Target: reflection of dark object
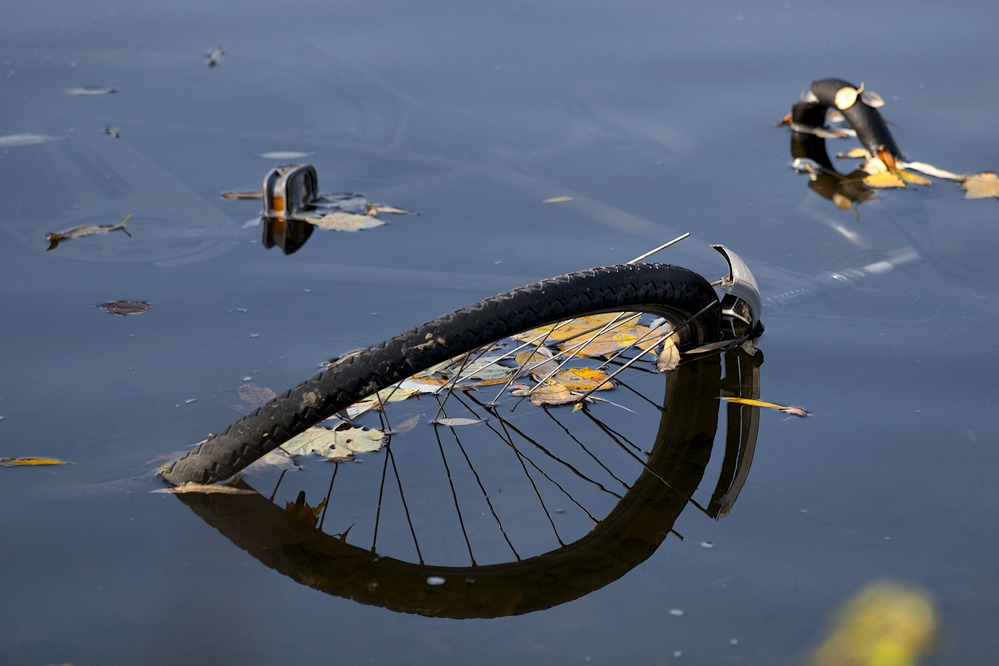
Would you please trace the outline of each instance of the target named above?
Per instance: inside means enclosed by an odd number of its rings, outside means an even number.
[[[121,302],[112,302],[101,304],[97,306],[104,309],[113,314],[120,315],[134,314],[143,312],[149,309],[150,305],[146,302],[141,302],[123,301]]]
[[[276,245],[287,255],[293,253],[303,246],[313,232],[314,226],[310,223],[295,219],[285,218],[276,218],[264,217],[262,244],[266,248],[270,248]]]
[[[183,494],[176,496],[212,526],[267,566],[323,592],[398,611],[436,617],[479,618],[507,616],[541,610],[576,599],[613,582],[650,557],[661,544],[700,483],[708,463],[717,425],[719,394],[758,398],[760,356],[752,357],[737,349],[725,352],[725,379],[721,379],[721,356],[713,355],[683,365],[667,376],[661,424],[645,469],[619,503],[583,538],[547,553],[516,562],[493,565],[454,567],[422,565],[381,556],[313,528],[310,522],[289,514],[260,495],[243,496]],[[706,512],[714,518],[727,514],[747,478],[755,447],[759,407],[729,404],[726,450],[720,477]]]
[[[846,89],[857,91],[855,85],[839,79],[826,79],[813,82],[809,93],[803,101],[796,104],[792,112],[792,121],[806,128],[824,127],[827,108],[832,107],[839,109],[848,123],[857,133],[858,139],[871,155],[879,157],[891,168],[894,161],[904,159],[895,141],[878,111],[867,104],[861,95],[856,95],[852,104],[843,108],[837,105],[837,93]]]
[[[164,472],[164,478],[171,483],[194,481],[205,483],[227,478],[304,430],[357,401],[414,374],[517,333],[557,321],[599,312],[639,310],[660,316],[679,329],[675,338],[681,351],[720,339],[721,314],[716,294],[707,280],[689,270],[665,264],[626,264],[589,270],[558,277],[502,294],[433,320],[379,345],[340,358],[327,369],[204,442]]]

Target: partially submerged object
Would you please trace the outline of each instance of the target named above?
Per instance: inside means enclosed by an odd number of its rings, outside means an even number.
[[[55,249],[61,241],[92,235],[105,234],[111,231],[120,230],[130,237],[132,235],[126,230],[124,225],[131,217],[131,213],[122,222],[116,225],[86,225],[75,228],[65,232],[57,233],[47,233],[46,236],[50,241],[49,250]]]
[[[841,79],[831,78],[813,82],[809,90],[780,123],[789,125],[792,130],[792,165],[797,171],[808,173],[814,189],[840,208],[847,208],[874,197],[871,189],[904,188],[910,185],[932,185],[931,181],[910,171],[917,171],[935,177],[960,181],[966,192],[965,198],[980,198],[999,195],[999,188],[989,186],[991,173],[967,175],[950,172],[922,162],[908,162],[888,128],[879,110],[885,103],[880,96],[866,89],[864,82],[858,86]],[[825,150],[825,138],[843,138],[855,135],[864,148],[837,154],[837,157],[864,158],[858,170],[846,175],[840,174],[832,164]]]

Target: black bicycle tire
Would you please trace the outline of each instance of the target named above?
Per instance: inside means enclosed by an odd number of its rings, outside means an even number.
[[[677,333],[680,350],[719,340],[721,333],[720,309],[715,291],[702,275],[675,265],[651,263],[615,265],[567,274],[503,293],[434,319],[377,345],[342,356],[328,368],[261,407],[196,447],[164,471],[163,478],[170,483],[209,483],[228,478],[298,434],[361,399],[435,365],[518,332],[565,319],[609,311],[638,310],[662,316],[675,325],[695,319]]]

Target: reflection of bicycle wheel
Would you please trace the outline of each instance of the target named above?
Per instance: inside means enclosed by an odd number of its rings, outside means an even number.
[[[331,486],[325,497],[340,517],[354,522],[347,534],[329,535],[294,511],[287,511],[259,495],[246,496],[185,494],[177,496],[200,516],[264,564],[300,582],[327,593],[403,612],[450,618],[491,617],[526,613],[564,603],[611,583],[648,558],[658,548],[700,484],[710,456],[716,428],[720,393],[758,396],[758,362],[739,350],[727,352],[724,379],[717,354],[689,362],[665,376],[665,389],[658,426],[648,434],[655,439],[647,454],[642,452],[637,478],[628,481],[608,512],[578,538],[563,536],[566,541],[530,557],[508,556],[508,561],[492,564],[450,566],[411,561],[383,554],[381,541],[377,550],[353,542],[361,528],[356,505],[365,501],[354,489]],[[720,478],[710,506],[733,500],[748,471],[755,439],[756,407],[729,405],[729,440]],[[428,442],[400,440],[388,445],[382,465],[339,466],[333,481],[370,472],[385,477],[376,467],[397,469],[394,458],[404,458],[405,447],[418,448]],[[620,472],[609,455],[617,448],[609,441],[623,436],[618,427],[603,423],[605,441],[584,435],[573,445],[599,453],[607,479]],[[429,495],[431,514],[451,502],[445,483],[438,493]],[[409,530],[426,509],[411,496],[405,513],[413,515]],[[504,531],[504,539],[512,526],[520,533],[524,516],[515,513]],[[453,541],[452,548],[464,557],[468,534]],[[491,468],[480,469],[476,477],[490,487]],[[473,458],[482,454],[470,441],[465,446]],[[543,447],[555,448],[558,437],[545,438]],[[575,475],[563,467],[560,483]],[[384,511],[381,489],[377,501],[378,513]],[[467,516],[462,531],[470,532],[473,526]],[[503,511],[495,494],[492,499],[499,514]],[[509,485],[503,495],[519,493]],[[537,484],[556,482],[545,476]],[[544,467],[560,469],[552,460]],[[526,484],[519,491],[532,495]],[[458,469],[453,462],[449,477]]]
[[[710,283],[687,269],[661,264],[633,264],[594,269],[547,280],[494,297],[439,318],[374,347],[340,357],[330,368],[262,407],[197,447],[163,473],[172,484],[190,481],[211,482],[227,478],[301,432],[361,400],[414,375],[461,357],[454,381],[462,381],[463,370],[489,357],[486,365],[506,366],[524,344],[514,345],[509,336],[584,315],[620,311],[655,316],[674,330],[672,336],[681,350],[715,341],[721,336],[720,307]],[[664,338],[663,324],[655,321],[651,329],[658,338],[639,337],[623,351],[644,356],[644,347]],[[616,318],[592,331],[580,332],[591,339],[613,331],[613,327],[635,322]],[[554,358],[559,364],[575,355],[574,351],[563,349]],[[503,343],[509,347],[498,356],[484,356]],[[441,407],[435,415],[455,417]],[[543,346],[548,339],[534,339],[534,346]],[[444,393],[445,404],[452,393]]]

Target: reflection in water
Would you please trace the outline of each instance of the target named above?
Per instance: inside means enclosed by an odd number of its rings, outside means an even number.
[[[340,535],[330,535],[315,527],[318,508],[310,510],[302,495],[286,510],[262,495],[208,495],[182,494],[176,496],[206,521],[261,562],[299,582],[330,594],[397,611],[436,617],[479,618],[522,614],[551,607],[581,597],[614,581],[650,557],[673,529],[677,517],[690,504],[715,519],[728,514],[748,477],[758,430],[759,407],[726,403],[727,428],[724,461],[707,508],[692,498],[704,475],[715,437],[721,396],[758,398],[761,354],[751,355],[738,348],[692,360],[667,375],[662,403],[653,403],[662,414],[654,442],[641,462],[640,473],[625,489],[602,519],[593,519],[592,529],[575,540],[559,539],[560,547],[523,559],[516,552],[493,565],[445,566],[411,562],[348,543],[348,534],[365,528],[352,524]],[[588,412],[568,428],[563,410],[543,414],[558,415],[564,432],[588,453],[616,450],[599,439],[611,440],[625,448],[631,444],[616,426],[609,425]],[[522,433],[524,421],[491,411],[497,431]],[[599,438],[576,438],[572,430],[581,431],[591,421]],[[418,507],[403,497],[407,517],[414,514],[418,529],[422,523]],[[543,442],[532,440],[537,450],[553,447],[556,437],[545,435]],[[524,526],[519,513],[516,522],[507,518],[504,534]],[[353,515],[356,508],[340,504],[338,513]],[[386,469],[394,454],[390,444],[384,452]],[[473,503],[455,494],[455,506]],[[433,514],[425,529],[432,529],[440,514]],[[458,540],[455,549],[473,548]],[[382,495],[378,495],[378,512],[382,511]],[[332,485],[340,468],[334,467]]]
[[[263,235],[262,243],[265,248],[280,247],[283,253],[287,255],[295,252],[302,247],[310,237],[314,229],[312,224],[300,220],[268,217],[264,217]]]

